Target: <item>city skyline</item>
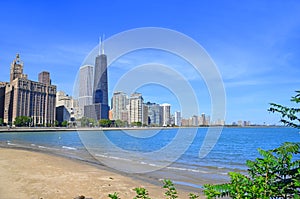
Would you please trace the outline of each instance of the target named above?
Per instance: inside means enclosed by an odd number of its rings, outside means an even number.
[[[0,62],[1,73],[0,80],[9,82],[9,65],[16,53],[21,53],[25,64],[25,73],[33,80],[37,81],[37,71],[50,71],[53,84],[57,85],[59,90],[63,90],[71,96],[75,77],[84,58],[97,44],[97,39],[103,32],[109,37],[115,34],[129,29],[148,26],[163,27],[179,31],[189,36],[203,46],[219,68],[225,87],[227,99],[227,108],[226,122],[230,123],[240,120],[249,120],[255,123],[278,124],[279,117],[268,113],[269,103],[273,102],[290,105],[289,99],[299,87],[300,83],[299,77],[300,73],[299,64],[299,40],[300,24],[299,15],[300,3],[296,1],[285,2],[281,1],[272,2],[266,1],[248,1],[242,3],[235,1],[213,3],[207,2],[185,2],[183,5],[181,1],[141,3],[137,2],[126,3],[121,1],[116,3],[90,1],[82,3],[74,2],[70,4],[65,2],[54,3],[50,2],[12,1],[14,2],[1,2],[0,15],[3,20],[1,24],[0,42],[2,51]],[[158,89],[159,99],[146,90],[151,90],[148,86],[145,90],[145,98],[164,104],[171,94],[164,95],[164,89]],[[201,104],[200,111],[209,114],[210,110],[207,104],[209,94],[202,96],[198,95]],[[118,69],[127,66],[125,61],[136,57],[130,54],[126,59],[119,60],[119,64],[123,61],[119,68],[114,68],[113,72],[118,74]],[[141,61],[148,59],[161,62],[156,54],[152,56],[145,52],[146,56],[140,56]],[[19,7],[18,12],[9,12],[14,7]],[[102,5],[104,11],[100,13],[96,12]],[[79,14],[83,10],[90,10],[83,15]],[[112,11],[119,14],[113,16],[108,13]],[[108,87],[111,96],[114,87]],[[167,103],[176,104],[176,98]],[[193,72],[189,76],[193,82]],[[194,84],[199,89],[203,89],[198,84]],[[114,79],[113,73],[109,78]],[[167,58],[163,57],[163,62]]]

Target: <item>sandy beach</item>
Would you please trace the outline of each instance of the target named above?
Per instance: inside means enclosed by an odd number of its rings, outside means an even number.
[[[145,187],[149,192],[151,198],[164,198],[164,190],[159,186],[124,175],[77,161],[47,154],[23,150],[0,148],[0,198],[11,199],[18,199],[22,198],[31,199],[45,199],[60,198],[73,199],[83,194],[87,198],[97,199],[98,198],[108,198],[109,193],[118,192],[120,197],[124,199],[132,198],[136,195],[132,188],[139,187]],[[180,190],[179,198],[188,198],[188,192]]]

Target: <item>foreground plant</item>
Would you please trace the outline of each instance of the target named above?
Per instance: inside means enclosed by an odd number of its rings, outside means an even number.
[[[300,115],[299,117],[300,112],[300,108],[298,107],[288,107],[274,103],[270,103],[271,107],[269,109],[270,112],[276,113],[280,113],[282,117],[281,120],[282,123],[288,126],[296,128],[300,128]],[[291,102],[293,102],[297,104],[300,103],[300,91],[296,91],[296,95],[291,98]]]
[[[258,150],[262,158],[258,158],[254,161],[247,160],[246,165],[249,167],[247,176],[242,174],[233,172],[229,173],[231,179],[230,183],[215,185],[205,185],[204,193],[209,198],[221,197],[244,198],[269,198],[297,198],[300,194],[300,160],[293,160],[293,155],[300,153],[300,143],[293,143],[287,142],[278,148],[266,151],[258,148]]]
[[[164,183],[163,188],[167,189],[166,190],[165,195],[166,196],[168,197],[165,199],[176,199],[178,197],[176,188],[175,187],[172,181],[170,180],[164,180],[163,183]]]
[[[146,199],[151,199],[149,196],[149,195],[148,191],[144,188],[143,188],[139,187],[141,188],[137,188],[133,189],[135,190],[137,195],[136,196],[134,199],[139,199],[137,198]]]
[[[120,199],[120,197],[119,197],[117,192],[112,193],[114,194],[109,194],[108,197],[112,199]]]
[[[189,199],[195,199],[199,198],[199,195],[193,194],[195,193],[190,193],[189,195]]]
[[[300,162],[299,158],[300,148],[300,143],[293,143],[287,142],[275,149],[266,151],[258,148],[258,150],[262,158],[258,158],[254,161],[247,160],[246,165],[249,167],[247,176],[242,174],[233,172],[229,173],[231,179],[230,183],[215,185],[205,185],[204,193],[208,198],[225,197],[229,197],[242,199],[259,198],[264,199],[277,198],[275,199],[284,198],[284,199],[291,198],[299,198],[300,192]],[[271,103],[270,112],[281,114],[281,122],[289,127],[300,128],[300,117],[299,119],[300,108],[283,106],[275,103]],[[300,91],[296,91],[296,95],[290,100],[298,104],[300,101]],[[298,159],[294,156],[298,154]]]

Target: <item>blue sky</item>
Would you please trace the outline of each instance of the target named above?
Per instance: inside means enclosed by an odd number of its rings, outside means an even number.
[[[289,99],[300,86],[300,2],[296,0],[286,1],[253,0],[245,1],[160,1],[156,0],[148,1],[73,1],[69,0],[61,1],[0,1],[0,81],[8,81],[10,64],[16,53],[20,53],[25,65],[24,71],[30,79],[37,80],[37,76],[40,71],[46,70],[51,73],[52,82],[58,86],[58,90],[63,90],[72,95],[72,89],[78,69],[86,56],[98,43],[98,37],[104,33],[107,38],[126,30],[143,27],[160,27],[176,30],[190,37],[199,43],[211,57],[217,66],[223,78],[226,94],[226,122],[230,123],[238,120],[248,120],[254,123],[260,123],[274,124],[279,120],[278,116],[268,113],[269,102],[275,102],[290,105]],[[154,89],[147,85],[139,90],[144,91],[146,101],[156,100],[160,103],[166,102],[169,98],[176,108],[177,104],[175,97],[169,92],[165,92],[160,88],[156,88],[156,94],[151,96],[151,92],[146,91]],[[208,95],[204,95],[200,100],[200,111],[209,114],[210,107]],[[109,76],[118,76],[118,69]],[[191,80],[191,84],[196,87],[200,84]],[[155,54],[152,59],[157,62]],[[203,94],[207,93],[204,87]]]

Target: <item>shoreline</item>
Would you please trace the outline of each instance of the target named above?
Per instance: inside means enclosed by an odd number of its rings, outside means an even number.
[[[10,128],[4,127],[0,127],[0,133],[19,132],[41,132],[62,131],[104,131],[125,130],[155,130],[170,129],[191,128],[289,128],[291,127],[283,126],[265,126],[261,125],[249,126],[231,126],[225,125],[227,126],[202,126],[196,127],[198,126],[192,127],[104,127],[98,128],[100,127],[90,128],[85,127],[81,128],[77,128],[57,127],[16,127]]]
[[[70,153],[66,153],[56,150],[51,150],[50,148],[44,147],[33,148],[33,147],[28,145],[10,144],[0,142],[0,149],[7,149],[25,151],[36,153],[38,153],[61,158],[68,160],[74,161],[80,164],[87,165],[94,167],[100,170],[103,170],[111,172],[137,180],[157,186],[160,188],[162,184],[162,179],[172,179],[176,173],[169,173],[167,176],[166,173],[165,168],[147,173],[129,173],[117,170],[109,166],[104,164],[97,159],[96,159],[91,155],[88,157],[82,153],[89,153],[88,151],[84,152],[81,152],[81,155],[76,152],[74,154]],[[188,176],[184,176],[183,180],[173,179],[174,186],[180,190],[185,192],[189,191],[190,192],[197,193],[201,192],[202,194],[202,189],[204,184],[215,184],[227,182],[227,180],[216,178],[207,178],[204,173],[204,176],[198,176],[195,182],[195,176],[190,176],[191,178],[190,180]],[[214,176],[219,174],[215,173],[211,173],[210,175]],[[209,167],[202,167],[205,169],[212,169]]]
[[[135,174],[128,174],[108,168],[107,166],[79,160],[41,151],[37,151],[19,148],[8,148],[0,147],[0,198],[31,198],[35,197],[42,198],[74,198],[81,195],[93,198],[108,198],[108,193],[118,192],[121,198],[132,198],[136,195],[132,189],[136,187],[145,187],[153,198],[163,198],[164,191],[161,187],[162,183],[156,179],[152,179],[146,176]],[[202,191],[196,191],[183,189],[181,185],[175,185],[181,198],[188,198],[188,193],[193,192],[199,194],[203,197]]]

